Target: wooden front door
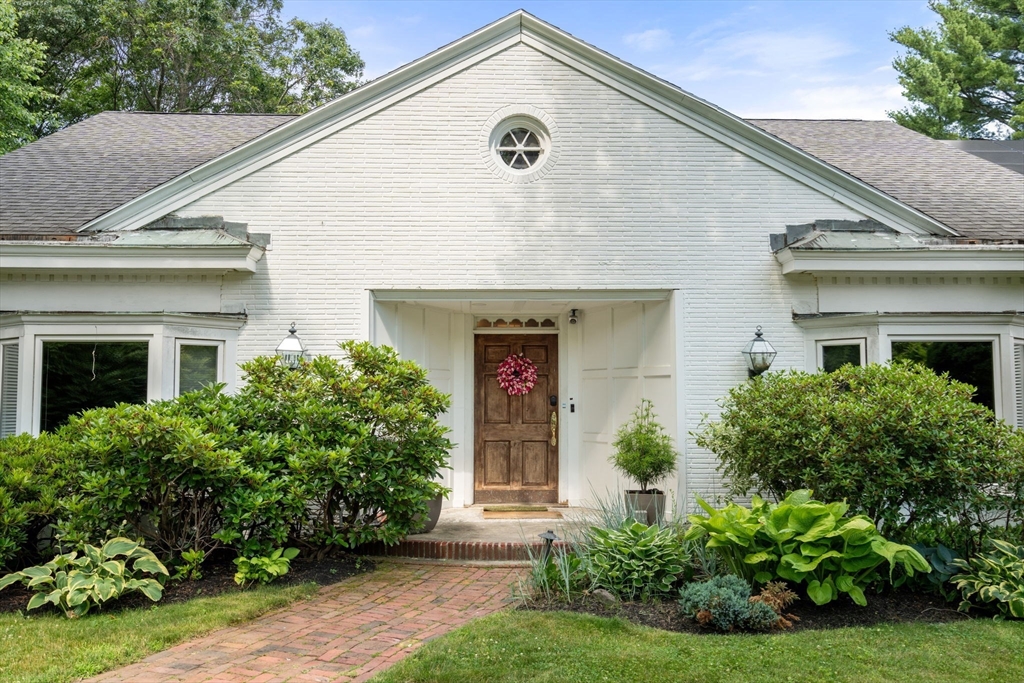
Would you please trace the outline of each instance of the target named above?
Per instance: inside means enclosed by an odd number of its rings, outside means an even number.
[[[475,503],[558,503],[558,474],[557,419],[558,414],[557,335],[550,334],[490,335],[475,336],[474,380],[475,384]],[[497,368],[509,355],[523,353],[537,368],[537,382],[530,392],[522,396],[510,396],[497,382]]]

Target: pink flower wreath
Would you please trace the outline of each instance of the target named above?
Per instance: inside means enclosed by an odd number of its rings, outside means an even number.
[[[511,354],[497,367],[497,380],[502,389],[506,390],[509,395],[514,396],[527,395],[534,387],[537,380],[537,370],[533,362],[521,354]]]

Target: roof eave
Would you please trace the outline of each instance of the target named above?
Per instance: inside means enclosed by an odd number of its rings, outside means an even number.
[[[781,265],[783,274],[800,273],[814,274],[862,272],[922,272],[981,273],[997,275],[1024,276],[1024,245],[988,245],[964,247],[926,247],[910,249],[893,249],[833,250],[817,249],[803,250],[786,247],[774,254]]]
[[[0,270],[14,271],[39,270],[47,271],[80,270],[141,271],[172,271],[255,272],[256,265],[265,252],[262,248],[247,244],[224,246],[118,246],[114,243],[98,244],[85,244],[70,242],[29,242],[19,243],[5,242],[0,253]]]

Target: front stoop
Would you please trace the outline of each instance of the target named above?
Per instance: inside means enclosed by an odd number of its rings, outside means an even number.
[[[540,557],[544,551],[545,543],[464,541],[456,541],[417,539],[406,539],[393,546],[386,546],[381,543],[370,544],[359,549],[367,555],[388,557],[475,562],[529,562],[532,557]],[[555,542],[553,546],[560,547],[564,546],[565,542]]]

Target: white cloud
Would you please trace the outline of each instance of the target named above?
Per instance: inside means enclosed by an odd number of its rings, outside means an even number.
[[[674,77],[683,81],[701,81],[735,75],[758,76],[806,74],[832,60],[853,53],[853,48],[846,43],[826,35],[807,32],[747,31],[699,41],[699,52],[696,58],[668,68]]]
[[[671,46],[673,43],[671,35],[669,31],[661,29],[652,29],[637,33],[627,34],[623,39],[626,44],[642,52],[650,52],[659,50]]]
[[[887,111],[901,108],[907,104],[902,95],[902,89],[897,85],[844,85],[839,86],[805,89],[793,89],[780,98],[774,98],[776,106],[747,111],[741,110],[735,113],[748,118],[800,118],[823,119],[885,119]],[[779,107],[779,99],[785,100]]]

